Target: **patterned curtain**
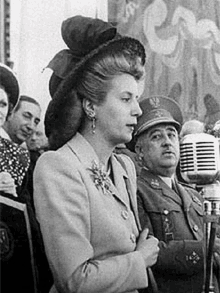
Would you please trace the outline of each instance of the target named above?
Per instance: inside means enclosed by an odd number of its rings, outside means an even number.
[[[109,21],[117,25],[119,32],[138,38],[144,44],[147,56],[145,89],[142,96],[149,96],[157,94],[167,95],[173,98],[180,104],[184,116],[184,120],[194,119],[198,119],[206,123],[211,124],[220,119],[220,0],[121,0],[109,0]]]

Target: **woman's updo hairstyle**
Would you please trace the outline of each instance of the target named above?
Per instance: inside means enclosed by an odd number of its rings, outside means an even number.
[[[82,105],[83,99],[87,99],[96,104],[103,103],[109,88],[109,81],[119,74],[131,74],[136,80],[140,80],[144,73],[145,51],[141,43],[136,39],[128,37],[121,37],[120,35],[112,33],[112,26],[108,23],[99,20],[82,17],[74,17],[70,19],[78,26],[82,20],[81,33],[77,35],[71,34],[72,38],[74,35],[79,42],[80,35],[88,47],[90,43],[88,38],[91,38],[91,28],[94,29],[93,34],[95,34],[97,40],[97,34],[103,34],[103,23],[105,27],[104,33],[110,28],[110,39],[105,42],[100,44],[100,39],[94,49],[94,43],[92,50],[76,63],[74,58],[74,64],[71,71],[62,79],[53,95],[52,99],[48,106],[45,117],[45,131],[49,141],[50,148],[56,150],[70,140],[82,126],[85,119],[85,114]],[[90,34],[87,33],[90,29]],[[100,26],[102,29],[100,33]]]

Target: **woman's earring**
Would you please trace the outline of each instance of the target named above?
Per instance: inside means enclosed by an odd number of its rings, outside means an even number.
[[[88,112],[87,114],[88,118],[92,121],[92,133],[95,134],[96,125],[96,121],[95,114],[94,112]]]
[[[96,121],[95,117],[96,116],[92,117],[92,133],[95,134],[96,125]]]

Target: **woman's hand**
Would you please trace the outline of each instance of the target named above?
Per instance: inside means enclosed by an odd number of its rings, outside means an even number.
[[[158,239],[153,236],[149,236],[149,229],[145,228],[141,233],[138,240],[136,248],[136,251],[139,251],[142,255],[144,259],[147,268],[155,264],[156,263],[159,251],[159,248],[158,243],[159,243]]]
[[[14,180],[8,172],[0,172],[0,191],[2,191],[6,193],[12,194],[13,196],[17,197],[16,188],[16,184],[15,186]]]

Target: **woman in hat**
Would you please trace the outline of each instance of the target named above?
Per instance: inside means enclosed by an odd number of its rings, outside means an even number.
[[[46,113],[45,120],[45,127],[52,151],[45,152],[38,160],[34,176],[34,198],[37,216],[42,230],[46,251],[54,279],[54,285],[50,292],[115,292],[137,292],[137,289],[147,287],[149,282],[146,269],[156,262],[158,251],[158,240],[148,235],[148,229],[141,232],[137,213],[136,192],[136,179],[135,168],[131,160],[124,155],[117,155],[112,152],[116,145],[131,140],[134,127],[141,112],[137,101],[139,96],[138,85],[144,74],[145,51],[143,47],[136,39],[120,36],[110,24],[101,20],[79,16],[75,16],[64,21],[62,25],[63,38],[70,49],[58,53],[50,64],[54,71],[57,82],[53,83],[53,96]]]
[[[17,188],[21,185],[30,163],[28,151],[20,147],[16,144],[9,140],[9,137],[2,127],[10,111],[12,111],[16,104],[19,96],[19,87],[17,79],[12,70],[7,66],[1,63],[0,64],[0,191],[17,197]]]

